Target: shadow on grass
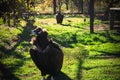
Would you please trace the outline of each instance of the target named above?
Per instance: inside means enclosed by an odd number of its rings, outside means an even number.
[[[83,67],[82,66],[84,62],[84,60],[88,57],[89,53],[87,50],[83,50],[82,53],[82,55],[81,56],[77,58],[78,62],[78,66],[77,69],[78,67],[77,72],[76,80],[81,80],[82,78],[82,71]]]
[[[61,33],[60,37],[53,35],[49,36],[52,37],[54,41],[60,44],[61,46],[73,48],[71,45],[72,44],[78,43],[77,42],[77,35],[76,34],[78,33],[71,34],[73,33],[66,32],[68,33],[62,34]]]
[[[24,60],[22,59],[25,59],[25,55],[24,57],[22,54],[23,51],[17,52],[18,51],[17,48],[22,42],[27,41],[27,43],[30,39],[30,30],[34,29],[33,28],[33,26],[34,20],[32,23],[30,20],[26,20],[27,24],[24,28],[23,32],[17,36],[19,37],[19,38],[15,45],[9,49],[6,48],[6,46],[1,46],[0,44],[0,59],[1,57],[0,61],[1,59],[0,64],[0,80],[20,80],[19,77],[17,77],[14,73],[17,69],[23,65],[24,65]],[[15,61],[14,64],[3,64],[2,59],[7,57],[8,59],[10,57],[13,56],[13,58],[16,58],[20,61]],[[29,46],[29,44],[24,44],[26,45],[22,45],[24,46],[22,47]]]
[[[119,52],[117,53],[113,53],[102,51],[98,51],[94,50],[97,52],[102,53],[102,54],[91,56],[90,55],[89,59],[103,59],[116,58],[120,58],[120,53]]]
[[[117,65],[111,65],[113,66],[109,65],[101,66],[97,65],[99,66],[89,67],[83,67],[84,70],[89,70],[97,68],[101,68],[114,67],[119,67],[120,65],[119,64]]]
[[[15,76],[11,71],[10,69],[5,66],[7,65],[5,65],[0,62],[0,80],[11,80],[9,79],[14,80],[21,80]]]
[[[97,32],[93,34],[88,33],[86,32],[82,34],[78,33],[82,31],[77,31],[73,33],[68,32],[64,33],[59,36],[51,35],[51,36],[54,40],[60,44],[62,45],[60,46],[68,47],[72,48],[72,44],[76,44],[79,43],[85,45],[93,45],[97,43],[108,43],[106,42],[115,43],[119,43],[120,41],[119,37],[120,33],[115,31],[110,31],[106,30],[106,31]]]
[[[94,34],[98,34],[99,36],[102,36],[105,37],[107,39],[107,41],[102,41],[102,40],[98,39],[98,41],[102,42],[103,44],[104,42],[115,42],[116,43],[116,42],[120,42],[120,40],[118,38],[116,39],[114,37],[116,37],[120,35],[120,32],[116,31],[117,30],[109,31],[109,30],[106,30],[103,32],[94,33]],[[114,37],[113,37],[114,36]]]
[[[56,76],[53,78],[56,80],[73,80],[70,78],[68,78],[70,77],[65,74],[66,73],[61,72]],[[48,75],[47,80],[50,80],[50,76],[49,77]]]
[[[0,80],[20,80],[13,72],[18,69],[18,68],[24,64],[25,63],[21,60],[25,57],[23,56],[22,55],[17,53],[18,52],[13,51],[13,49],[7,49],[3,46],[1,47],[0,48],[0,52],[1,50],[0,55],[3,54],[3,57],[2,55],[0,60],[2,60],[2,58],[7,58],[13,56],[15,58],[20,59],[20,61],[16,62],[13,64],[5,64],[2,62],[0,62]],[[7,62],[9,62],[8,60]],[[17,47],[17,46],[16,45],[16,47]]]
[[[79,61],[77,74],[76,78],[77,80],[81,80],[82,76],[82,68],[83,60],[79,58],[79,60],[77,61]]]
[[[71,26],[71,24],[60,24],[63,26]]]

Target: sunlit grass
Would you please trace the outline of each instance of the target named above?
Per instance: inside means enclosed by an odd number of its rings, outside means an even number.
[[[3,23],[3,21],[1,17],[0,19],[0,25],[4,24]]]
[[[89,34],[89,20],[90,19],[86,18],[86,22],[84,22],[84,16],[83,18],[79,17],[65,17],[62,25],[58,24],[56,24],[55,16],[53,17],[47,17],[43,16],[43,18],[37,16],[37,18],[35,18],[35,22],[34,25],[39,26],[42,28],[47,29],[49,38],[52,38],[61,48],[64,54],[64,61],[62,69],[62,72],[66,74],[71,80],[119,80],[120,76],[119,77],[120,71],[120,57],[119,59],[120,51],[120,36],[118,32],[114,31],[97,31],[93,34]],[[8,43],[9,43],[15,48],[11,51],[5,52],[0,51],[0,63],[4,64],[11,72],[15,76],[19,79],[22,80],[39,80],[41,77],[39,69],[36,67],[31,58],[29,54],[29,49],[33,46],[29,44],[30,36],[29,32],[32,28],[29,27],[25,28],[26,24],[26,22],[25,21],[21,21],[19,26],[16,28],[9,28],[5,26],[0,26],[0,47],[3,46],[7,47],[6,46],[10,47]],[[98,20],[95,20],[95,25],[100,24],[102,24],[102,22]],[[2,76],[2,72],[0,72],[0,77]],[[59,78],[58,80],[62,78],[63,76],[61,77],[57,77]],[[68,80],[70,79],[65,79]]]
[[[84,62],[82,66],[83,66],[83,72],[82,70],[83,75],[82,76],[82,80],[86,80],[87,77],[87,80],[92,80],[90,79],[94,80],[98,79],[99,80],[104,80],[102,79],[109,80],[118,80],[120,77],[118,74],[120,73],[119,70],[120,72],[119,64],[120,66],[120,63],[118,63],[120,59],[120,58],[103,58],[100,57],[96,58],[92,58],[84,60]]]
[[[102,53],[113,54],[119,54],[120,50],[119,51],[120,45],[120,43],[114,44],[116,43],[104,43],[102,44],[89,46],[89,49],[92,51],[97,51]]]

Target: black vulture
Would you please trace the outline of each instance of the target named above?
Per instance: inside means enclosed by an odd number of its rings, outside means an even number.
[[[57,25],[58,24],[62,24],[62,23],[64,16],[64,15],[59,12],[56,14]]]
[[[41,72],[42,77],[43,76],[42,80],[45,80],[45,77],[48,73],[51,77],[51,80],[54,80],[54,76],[56,76],[61,70],[63,62],[63,58],[64,56],[62,51],[56,43],[55,43],[50,39],[48,39],[47,35],[48,35],[47,31],[40,28],[39,28],[32,30],[32,33],[35,33],[37,36],[31,39],[31,43],[35,46],[34,47],[30,49],[30,54],[33,61],[38,68]]]

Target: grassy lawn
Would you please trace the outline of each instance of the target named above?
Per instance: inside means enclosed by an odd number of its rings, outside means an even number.
[[[57,80],[119,80],[120,78],[120,34],[118,31],[114,30],[109,31],[109,26],[104,26],[99,27],[99,25],[103,25],[103,22],[96,19],[95,22],[95,33],[90,35],[89,30],[89,18],[86,18],[86,23],[85,21],[84,23],[84,17],[83,16],[79,17],[69,17],[65,18],[62,25],[56,24],[55,17],[53,16],[37,16],[33,19],[35,19],[34,26],[39,26],[43,28],[48,29],[47,30],[49,34],[49,38],[52,38],[55,42],[59,44],[64,53],[64,61],[62,69],[62,73],[58,76],[54,78]],[[0,19],[0,71],[0,80],[40,80],[41,77],[40,72],[35,66],[29,54],[29,49],[33,46],[29,44],[29,43],[31,36],[29,31],[36,27],[34,27],[30,25],[26,21],[22,20],[21,21],[16,28],[8,27],[4,25],[2,25],[2,21]]]

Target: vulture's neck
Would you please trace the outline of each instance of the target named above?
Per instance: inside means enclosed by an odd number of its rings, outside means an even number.
[[[39,47],[43,50],[44,49],[50,44],[50,41],[47,39],[40,39],[42,40],[38,40],[38,42],[37,42]]]

